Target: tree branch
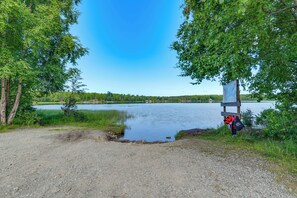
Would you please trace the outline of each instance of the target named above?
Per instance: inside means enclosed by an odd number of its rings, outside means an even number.
[[[290,6],[279,10],[271,13],[273,15],[277,14],[284,11],[288,9],[297,8],[297,5],[293,5],[295,6]]]
[[[296,19],[291,19],[293,20],[287,20],[277,21],[280,23],[295,22],[297,22]]]

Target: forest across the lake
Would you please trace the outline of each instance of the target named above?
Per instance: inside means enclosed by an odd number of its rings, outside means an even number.
[[[222,102],[223,98],[223,95],[195,95],[173,96],[146,96],[140,95],[120,94],[108,92],[106,93],[75,93],[75,97],[78,103],[84,104],[82,103],[93,104],[114,104],[137,103],[210,103],[214,102],[215,103]],[[67,92],[55,92],[42,97],[38,97],[34,100],[36,104],[56,104],[63,103],[67,97],[68,98],[71,93]],[[251,94],[244,94],[240,96],[241,101],[248,102],[255,102],[258,100],[255,98],[253,98]]]

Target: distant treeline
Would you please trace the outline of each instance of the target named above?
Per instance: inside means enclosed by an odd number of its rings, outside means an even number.
[[[223,96],[221,95],[197,95],[175,96],[144,96],[138,95],[122,94],[118,94],[109,92],[107,93],[85,93],[75,94],[75,96],[80,103],[93,103],[97,104],[116,103],[207,103],[212,102],[216,103],[218,102],[222,102]],[[58,92],[56,93],[52,93],[42,97],[38,97],[35,101],[37,103],[63,103],[65,98],[71,93],[68,92]],[[241,95],[241,101],[257,101],[251,95],[245,94],[247,95]]]

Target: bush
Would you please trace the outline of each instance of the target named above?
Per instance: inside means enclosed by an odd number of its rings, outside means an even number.
[[[244,112],[242,112],[242,118],[243,124],[247,127],[252,127],[253,125],[253,114],[251,110],[249,109],[248,109]]]
[[[87,85],[82,84],[81,79],[82,81],[81,75],[80,77],[81,72],[77,69],[71,69],[69,72],[69,80],[68,80],[70,85],[67,85],[65,86],[66,90],[70,93],[66,98],[63,107],[60,108],[64,111],[64,115],[69,116],[73,116],[76,118],[81,119],[79,115],[77,113],[76,115],[77,106],[76,104],[79,99],[80,98],[76,95],[82,93],[86,90],[83,88]]]
[[[78,111],[74,111],[72,114],[72,116],[73,116],[75,121],[79,122],[83,122],[87,120],[86,115],[82,112]]]
[[[23,126],[28,126],[36,124],[39,124],[40,120],[40,118],[37,113],[35,109],[31,108],[32,109],[26,109],[18,112],[18,113],[15,119],[14,118],[13,124]]]
[[[267,137],[279,140],[293,140],[296,144],[297,142],[297,113],[296,108],[293,108],[289,110],[282,110],[278,109],[276,110],[272,109],[264,110],[259,116],[258,115],[256,120],[257,124],[261,124],[265,127],[264,130],[265,134]]]
[[[76,102],[77,102],[76,98],[71,95],[65,99],[65,102],[61,108],[66,116],[70,116],[76,112],[77,108]]]
[[[186,132],[183,130],[179,131],[175,136],[175,140],[179,140],[180,139],[184,136]]]

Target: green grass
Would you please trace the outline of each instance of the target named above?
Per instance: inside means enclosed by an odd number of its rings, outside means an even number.
[[[222,142],[230,147],[239,147],[249,149],[257,152],[267,157],[272,158],[276,160],[288,160],[290,161],[295,159],[297,163],[297,144],[292,140],[278,141],[265,138],[261,136],[259,131],[253,130],[238,132],[238,135],[234,137],[230,134],[230,130],[225,126],[215,130],[211,133],[206,133],[197,137],[199,138],[216,141]],[[297,169],[293,171],[297,174]]]
[[[185,133],[187,133],[183,130],[179,131],[175,136],[175,140],[178,140],[183,138]]]
[[[37,110],[34,115],[34,119],[29,117],[16,119],[15,124],[10,126],[0,126],[0,132],[5,132],[11,129],[28,127],[31,128],[43,126],[74,126],[93,129],[97,129],[114,133],[114,134],[119,135],[123,134],[125,128],[124,121],[130,117],[125,112],[115,111],[95,111],[81,110],[77,111],[77,114],[69,116],[65,116],[62,110]],[[37,119],[39,121],[33,121]],[[19,123],[18,120],[22,120]],[[29,120],[31,121],[24,121]]]
[[[34,102],[33,106],[34,105],[60,105],[64,103],[62,102]]]
[[[78,111],[78,115],[74,116],[65,116],[61,110],[38,110],[37,113],[41,120],[41,124],[45,126],[57,126],[62,125],[75,126],[102,130],[112,132],[115,134],[123,134],[125,127],[124,122],[129,116],[125,112],[121,112],[113,110],[111,111],[92,111],[84,110]]]
[[[245,130],[238,132],[238,135],[233,137],[231,134],[230,129],[226,126],[217,129],[210,133],[206,133],[199,136],[194,136],[197,138],[215,142],[219,145],[223,147],[228,150],[238,150],[243,153],[246,150],[251,151],[251,153],[264,157],[269,163],[268,167],[270,170],[278,175],[278,179],[283,182],[297,193],[297,144],[292,140],[278,141],[264,138],[259,130]],[[288,179],[288,175],[290,179]]]
[[[0,133],[4,133],[10,130],[19,128],[19,126],[15,125],[6,126],[2,125],[0,125]]]

